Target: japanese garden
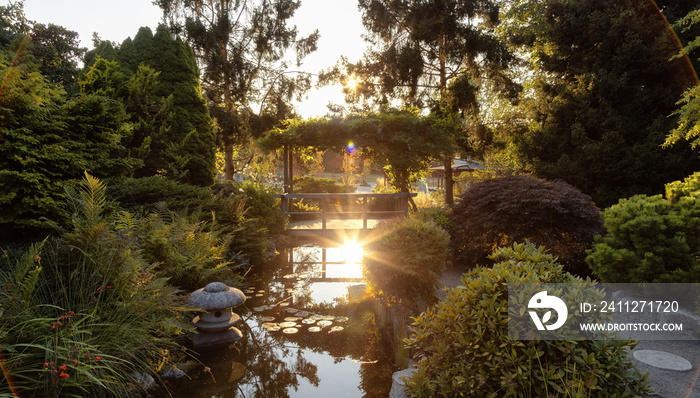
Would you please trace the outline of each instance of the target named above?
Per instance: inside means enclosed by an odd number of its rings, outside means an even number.
[[[634,352],[659,348],[634,338],[574,339],[513,338],[513,304],[525,313],[528,301],[513,302],[512,284],[567,284],[589,289],[602,284],[700,284],[700,2],[681,0],[350,0],[362,20],[363,57],[327,59],[323,70],[304,71],[304,61],[319,51],[323,32],[293,19],[307,0],[142,0],[163,13],[158,25],[140,27],[118,41],[80,37],[73,27],[34,21],[23,0],[0,3],[0,397],[307,397],[337,395],[356,397],[605,397],[697,396],[698,352],[669,343],[667,352],[689,359],[690,368],[666,377]],[[329,103],[311,118],[297,108],[322,87],[336,87],[341,101]]]

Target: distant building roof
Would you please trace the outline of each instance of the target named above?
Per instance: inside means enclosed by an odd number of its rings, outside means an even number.
[[[452,166],[452,170],[455,171],[481,170],[485,168],[485,167],[482,163],[469,160],[455,160]],[[430,168],[430,170],[440,171],[444,171],[444,165],[442,166],[435,166]]]

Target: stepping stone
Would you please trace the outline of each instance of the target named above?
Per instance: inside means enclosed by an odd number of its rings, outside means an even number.
[[[654,367],[662,369],[678,371],[688,371],[692,369],[691,363],[685,359],[677,355],[662,351],[654,350],[637,350],[632,351],[633,357],[641,362]]]

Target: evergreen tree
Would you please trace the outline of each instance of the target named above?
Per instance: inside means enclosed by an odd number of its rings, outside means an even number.
[[[392,100],[399,100],[405,105],[428,108],[440,114],[458,111],[475,115],[477,106],[476,93],[478,86],[477,79],[484,78],[499,80],[510,85],[501,72],[512,58],[504,46],[496,40],[491,31],[498,22],[498,7],[490,0],[473,0],[467,1],[445,0],[414,1],[392,0],[359,0],[359,7],[363,15],[363,23],[369,33],[366,38],[371,46],[364,59],[354,65],[343,60],[340,66],[322,76],[321,81],[339,81],[346,85],[346,98],[352,102],[359,102],[368,99],[376,104],[385,104]],[[453,150],[445,154],[445,201],[450,205],[453,200],[452,160]],[[354,87],[348,87],[348,82],[354,79],[358,82]]]
[[[149,27],[142,27],[132,41],[129,37],[116,49],[109,42],[100,42],[90,56],[96,62],[85,65],[88,70],[81,81],[82,85],[95,85],[101,81],[92,75],[109,74],[111,80],[121,79],[110,95],[123,101],[128,112],[132,128],[132,134],[127,145],[130,154],[143,159],[144,167],[136,171],[136,176],[163,174],[180,181],[196,185],[209,186],[215,181],[215,138],[212,121],[201,93],[194,55],[188,45],[179,39],[174,39],[167,28],[161,24],[154,35]],[[110,61],[110,69],[102,71]]]
[[[291,116],[290,99],[310,89],[310,77],[305,74],[293,74],[289,72],[289,65],[284,59],[291,47],[296,51],[297,65],[307,55],[316,49],[318,30],[307,37],[298,38],[296,27],[288,25],[289,20],[300,6],[300,0],[261,0],[246,2],[226,0],[207,1],[157,0],[157,4],[163,9],[173,31],[186,37],[201,63],[203,85],[210,103],[210,111],[218,120],[218,144],[224,148],[225,179],[233,179],[233,145],[247,142],[251,135],[257,135],[271,127],[273,122]],[[256,113],[251,107],[258,105],[259,109]]]
[[[532,48],[528,55],[536,67],[529,95],[522,98],[527,117],[514,136],[522,161],[538,176],[550,179],[563,179],[592,197],[602,207],[637,193],[652,193],[660,191],[665,183],[685,176],[700,166],[696,156],[686,147],[661,149],[664,138],[677,122],[675,118],[669,118],[681,93],[693,81],[687,65],[680,60],[668,62],[678,49],[672,32],[661,15],[651,2],[639,0],[610,1],[598,0],[552,1],[543,6],[538,2],[520,2],[541,7],[512,37]],[[685,1],[657,1],[663,12],[687,12],[687,7],[698,7]],[[523,18],[515,7],[513,18]]]

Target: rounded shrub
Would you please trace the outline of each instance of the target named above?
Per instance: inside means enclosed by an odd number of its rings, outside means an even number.
[[[598,209],[589,197],[574,187],[562,181],[549,181],[526,175],[514,175],[484,180],[470,185],[460,197],[451,214],[451,245],[456,263],[466,268],[493,263],[488,257],[495,248],[526,240],[544,246],[560,259],[567,271],[583,276],[591,274],[585,262],[586,250],[592,245],[595,236],[604,232],[603,222]]]
[[[396,219],[380,223],[373,231],[365,251],[364,262],[364,275],[370,290],[375,296],[388,305],[397,305],[409,311],[418,311],[435,302],[435,292],[441,276],[449,261],[449,235],[435,223],[414,218]]]
[[[696,258],[700,248],[700,173],[696,173],[683,182],[677,181],[666,185],[666,197],[639,195],[620,200],[617,204],[605,209],[603,216],[607,230],[606,235],[597,237],[595,245],[589,252],[587,261],[594,274],[603,282],[631,283],[652,282],[685,283],[700,282],[700,261]]]
[[[586,396],[609,397],[644,396],[648,393],[645,377],[636,370],[626,354],[635,344],[629,341],[587,340],[582,341],[538,340],[523,341],[510,339],[508,333],[508,283],[590,283],[566,272],[551,254],[545,254],[542,248],[528,242],[497,249],[492,258],[500,261],[491,268],[476,268],[462,278],[463,285],[449,290],[447,297],[415,319],[413,333],[406,343],[419,361],[415,372],[405,380],[408,394],[413,397],[450,397],[459,396],[482,397],[525,396],[539,397],[552,396]]]

